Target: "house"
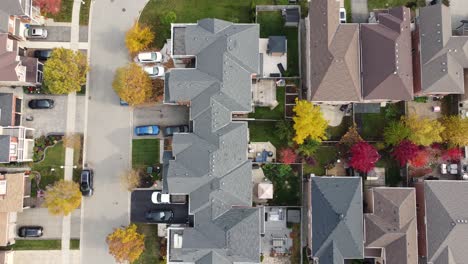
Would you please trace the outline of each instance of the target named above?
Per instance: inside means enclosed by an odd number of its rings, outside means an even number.
[[[42,83],[43,73],[42,75],[43,64],[36,58],[19,56],[19,52],[18,41],[7,34],[5,33],[0,34],[0,86],[35,86]]]
[[[204,19],[195,24],[172,24],[171,56],[175,59],[182,58],[191,58],[196,60],[196,68],[174,69],[166,73],[164,101],[167,104],[189,104],[193,133],[174,133],[172,144],[172,158],[163,160],[163,192],[189,195],[189,214],[193,215],[194,227],[169,227],[168,233],[167,263],[260,263],[260,210],[252,207],[252,165],[248,158],[248,144],[249,138],[247,122],[232,122],[232,114],[252,112],[252,76],[259,72],[259,24],[238,24],[216,19]]]
[[[365,249],[364,253],[366,258],[374,258],[378,263],[395,264],[407,264],[418,263],[417,248],[417,231],[416,208],[416,193],[414,188],[400,188],[378,187],[367,190],[365,194],[365,200],[367,207],[364,217],[365,229]]]
[[[24,208],[28,208],[28,202],[27,200],[30,196],[31,186],[31,182],[28,176],[23,173],[17,173],[13,174],[0,174],[0,246],[3,247],[15,243],[16,231],[16,223],[17,213],[22,212]]]
[[[413,88],[411,45],[410,10],[405,7],[393,8],[378,15],[378,23],[370,24],[340,24],[339,12],[340,8],[340,2],[335,0],[317,0],[310,2],[309,14],[306,20],[306,73],[304,82],[308,100],[319,103],[338,104],[365,102],[382,102],[408,100],[413,99]]]
[[[284,26],[287,27],[298,27],[300,20],[300,11],[298,7],[289,7],[282,10],[282,15],[285,23]]]
[[[415,40],[415,54],[414,58],[415,62],[419,67],[415,68],[414,79],[415,77],[415,93],[418,95],[434,96],[451,94],[464,94],[464,69],[468,68],[468,52],[466,49],[468,45],[468,36],[456,36],[452,35],[450,8],[442,4],[438,4],[425,7],[419,9],[419,16],[417,19],[416,28],[414,36]]]
[[[43,18],[40,14],[40,9],[33,5],[33,0],[2,0],[2,4],[0,6],[0,33],[7,33],[14,38],[22,39],[24,30],[26,24],[43,24]]]
[[[14,251],[0,251],[0,264],[12,264],[14,260]]]
[[[0,125],[5,127],[10,126],[20,126],[22,117],[22,98],[17,97],[14,93],[0,93]]]
[[[461,181],[428,180],[416,183],[417,194],[418,222],[419,246],[419,254],[424,261],[428,263],[440,264],[465,263],[468,258],[468,252],[465,246],[468,242],[468,208],[464,203],[468,198],[468,181]]]
[[[313,176],[309,185],[307,185],[308,191],[307,197],[309,198],[307,207],[308,211],[308,246],[311,251],[311,258],[318,263],[323,264],[344,264],[346,259],[364,259],[363,214],[362,182],[360,177],[319,177]]]
[[[270,36],[268,39],[268,44],[267,53],[272,56],[283,56],[287,51],[287,40],[285,36]]]

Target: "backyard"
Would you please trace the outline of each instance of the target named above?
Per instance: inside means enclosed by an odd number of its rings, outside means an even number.
[[[301,165],[273,164],[265,164],[262,168],[266,178],[267,178],[273,183],[274,189],[274,194],[273,198],[270,202],[271,205],[280,206],[300,206],[301,204],[300,194],[301,192],[302,172]]]
[[[285,95],[285,87],[276,87],[276,100],[279,104],[273,109],[271,109],[268,107],[255,107],[255,112],[249,114],[249,118],[262,119],[270,119],[279,120],[284,119],[284,115]]]
[[[351,116],[345,116],[342,121],[340,125],[335,127],[329,126],[327,129],[327,140],[334,141],[339,141],[341,138],[348,130],[353,124],[353,121]]]
[[[327,146],[321,145],[323,146],[318,147],[313,157],[313,162],[308,164],[309,163],[304,163],[304,174],[309,174],[313,173],[317,176],[324,176],[326,173],[326,166],[330,164],[335,162],[338,156],[338,149],[334,146]]]
[[[137,228],[139,233],[145,234],[145,248],[144,252],[140,255],[139,259],[134,262],[134,264],[152,264],[165,263],[165,261],[162,261],[161,258],[162,257],[161,252],[165,255],[166,248],[161,245],[162,240],[157,234],[157,225],[141,224],[137,224]]]
[[[368,0],[368,8],[370,12],[374,9],[382,9],[400,6],[417,7],[425,6],[425,0]]]
[[[138,169],[143,169],[147,167],[159,164],[160,140],[158,139],[135,139],[132,143],[132,164],[133,168]]]
[[[279,138],[278,133],[276,133],[277,129],[276,124],[277,126],[278,122],[270,121],[249,121],[248,126],[249,126],[250,142],[270,142],[275,146],[277,150],[281,149],[287,146],[287,142]]]
[[[404,103],[397,103],[393,104],[389,104],[385,107],[380,107],[380,113],[354,113],[355,121],[358,127],[358,131],[364,140],[373,141],[379,141],[383,140],[383,132],[385,127],[389,122],[394,121],[398,121],[404,113]]]
[[[298,29],[295,27],[284,27],[284,20],[282,16],[280,11],[263,11],[257,13],[257,23],[260,24],[260,38],[267,38],[270,36],[278,36],[282,35],[286,36],[287,40],[287,58],[288,62],[287,69],[287,76],[299,76],[298,62],[299,58],[298,51]]]

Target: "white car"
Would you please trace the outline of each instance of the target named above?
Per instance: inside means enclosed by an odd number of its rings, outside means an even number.
[[[346,9],[342,7],[339,10],[339,17],[340,23],[346,23]]]
[[[447,164],[443,163],[441,165],[441,173],[443,174],[447,174]]]
[[[145,66],[144,68],[145,72],[147,72],[150,77],[160,77],[164,76],[165,71],[163,66]]]
[[[26,28],[24,32],[25,37],[28,38],[47,38],[47,34],[48,35],[47,29],[43,28]]]
[[[152,203],[157,204],[166,204],[170,203],[170,194],[164,194],[158,191],[156,191],[152,193],[151,198]]]
[[[139,53],[135,58],[135,62],[144,63],[158,63],[162,61],[162,54],[159,52],[141,52],[143,53]]]

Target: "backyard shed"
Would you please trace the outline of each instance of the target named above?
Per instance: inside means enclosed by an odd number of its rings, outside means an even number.
[[[258,186],[258,198],[261,199],[273,199],[273,184],[271,183],[259,183]]]
[[[298,25],[300,21],[300,14],[299,9],[298,7],[295,7],[291,8],[287,8],[282,11],[286,27],[298,27]]]

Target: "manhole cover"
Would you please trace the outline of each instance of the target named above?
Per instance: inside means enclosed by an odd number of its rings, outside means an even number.
[[[125,12],[126,10],[126,8],[122,8],[122,12]]]

